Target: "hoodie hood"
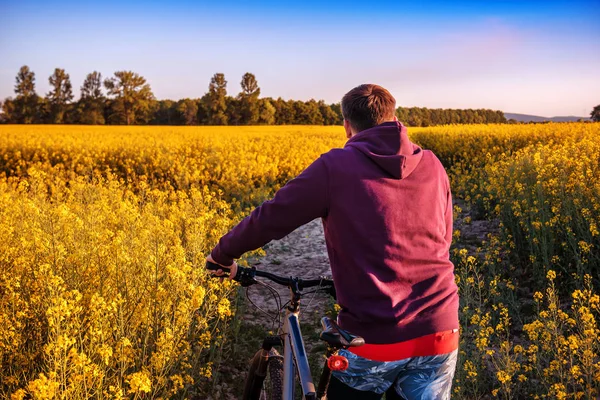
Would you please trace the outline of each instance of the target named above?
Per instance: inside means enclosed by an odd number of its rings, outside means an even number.
[[[352,147],[357,149],[370,159],[393,178],[400,179],[404,179],[412,173],[421,160],[423,153],[422,149],[409,140],[406,127],[397,121],[384,123],[369,129],[362,131],[348,140],[345,147]]]

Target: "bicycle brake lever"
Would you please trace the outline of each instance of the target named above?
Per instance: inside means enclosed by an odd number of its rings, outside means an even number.
[[[255,278],[256,274],[256,267],[239,267],[238,265],[238,270],[236,275],[233,279],[241,284],[242,287],[247,287],[257,283]]]

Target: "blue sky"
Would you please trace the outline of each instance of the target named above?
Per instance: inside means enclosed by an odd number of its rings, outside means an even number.
[[[352,87],[365,82],[379,83],[391,90],[399,105],[438,108],[488,108],[547,116],[562,115],[588,116],[594,105],[600,104],[600,1],[381,1],[300,1],[290,5],[280,1],[253,2],[172,0],[168,2],[144,1],[14,1],[0,0],[0,98],[12,96],[15,76],[20,66],[26,64],[35,72],[38,94],[44,94],[49,90],[48,77],[56,67],[64,68],[70,75],[77,95],[86,73],[98,70],[106,77],[118,70],[133,70],[147,78],[157,98],[199,97],[206,92],[210,78],[216,71],[225,73],[230,94],[238,94],[241,77],[245,72],[255,73],[263,96],[303,99],[313,98],[336,102]]]

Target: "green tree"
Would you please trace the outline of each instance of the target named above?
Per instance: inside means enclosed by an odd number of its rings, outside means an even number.
[[[188,98],[178,101],[176,109],[180,116],[180,120],[182,124],[187,125],[197,125],[198,123],[197,117],[198,111],[198,105],[197,101]]]
[[[80,89],[81,91],[81,97],[96,100],[103,100],[105,99],[104,95],[102,91],[102,77],[101,73],[95,71],[88,74],[85,79],[83,84]]]
[[[14,111],[14,103],[13,99],[9,97],[2,102],[0,102],[0,123],[13,123],[15,118]]]
[[[295,101],[295,114],[296,118],[294,123],[298,124],[307,125],[322,125],[324,121],[322,116],[320,112],[318,102],[312,99],[306,102],[300,101]]]
[[[408,124],[409,112],[407,108],[399,107],[396,110],[396,116],[398,120],[404,124]]]
[[[16,77],[15,92],[17,96],[29,97],[36,95],[35,90],[35,73],[29,69],[27,65],[21,67]]]
[[[280,97],[272,103],[275,109],[275,124],[282,125],[289,124],[293,124],[295,121],[295,103],[293,100],[285,101]]]
[[[259,123],[269,125],[273,125],[275,122],[275,114],[276,110],[271,101],[272,100],[267,98],[259,99]]]
[[[102,91],[102,78],[101,73],[95,71],[88,74],[81,87],[81,95],[78,104],[78,122],[84,124],[104,124],[105,122],[104,112],[106,99]]]
[[[456,124],[460,123],[460,118],[461,118],[459,110],[449,110],[449,114],[448,123],[452,124]]]
[[[246,73],[242,78],[241,84],[242,90],[238,96],[238,100],[240,101],[240,119],[242,124],[256,124],[259,120],[260,116],[259,103],[260,89],[254,75],[250,73]]]
[[[456,109],[433,109],[414,107],[409,108],[397,107],[396,114],[398,120],[409,126],[428,126],[450,124],[496,123],[507,123],[506,119],[503,112],[485,109],[480,109],[474,110],[470,109],[466,110]]]
[[[49,121],[53,123],[60,124],[65,122],[65,115],[69,109],[70,103],[73,99],[72,87],[69,74],[66,73],[64,69],[56,68],[53,74],[49,78],[49,83],[53,89],[47,94],[47,99],[50,109]]]
[[[113,121],[117,123],[124,123],[128,125],[136,123],[146,123],[150,118],[150,113],[154,104],[154,96],[149,85],[144,77],[131,71],[118,71],[114,73],[115,77],[105,80],[104,85],[107,90],[109,96],[114,96],[111,106],[111,116]]]
[[[310,118],[310,111],[306,103],[302,101],[293,101],[294,113],[294,120],[290,123],[295,124],[304,125],[309,124]]]
[[[241,105],[241,101],[237,97],[227,96],[226,99],[226,119],[228,125],[238,125],[242,124]]]
[[[158,100],[157,104],[150,123],[154,125],[172,125],[178,122],[178,112],[176,109],[177,105],[178,104],[171,100]]]
[[[206,98],[207,120],[208,124],[213,125],[227,125],[228,120],[227,115],[227,88],[226,90],[227,82],[223,73],[215,73],[210,82],[208,95]]]
[[[596,105],[598,106],[595,106],[590,115],[591,119],[596,122],[600,122],[600,105]]]
[[[330,107],[337,117],[337,121],[336,123],[337,125],[341,125],[343,122],[343,117],[341,109],[341,103],[339,102],[337,103],[331,104]]]
[[[16,77],[16,82],[14,90],[16,95],[14,102],[14,117],[12,122],[29,124],[30,123],[41,122],[41,110],[39,107],[40,100],[35,91],[35,73],[29,69],[26,65],[21,67]]]
[[[202,98],[198,101],[198,109],[197,118],[198,124],[203,125],[209,124],[208,123],[208,93],[205,93]]]
[[[333,110],[331,106],[326,104],[322,99],[318,103],[319,110],[321,114],[323,121],[323,125],[337,125],[341,124],[341,120],[339,120],[337,113]]]
[[[421,126],[422,120],[422,116],[421,109],[416,107],[411,107],[406,110],[407,117],[405,121],[401,121],[412,127],[417,127]]]

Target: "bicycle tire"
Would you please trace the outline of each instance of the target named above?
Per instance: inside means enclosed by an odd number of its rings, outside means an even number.
[[[261,391],[264,396],[262,396],[261,400],[282,400],[283,377],[283,357],[274,349],[272,349],[269,359],[268,371],[269,373],[269,379],[266,381],[269,385],[270,394],[269,396],[265,390]]]
[[[283,372],[283,358],[275,349],[271,349],[266,358],[267,365],[263,376],[259,369],[265,369],[261,362],[265,362],[265,350],[258,351],[252,360],[250,366],[244,387],[243,400],[282,400]]]

